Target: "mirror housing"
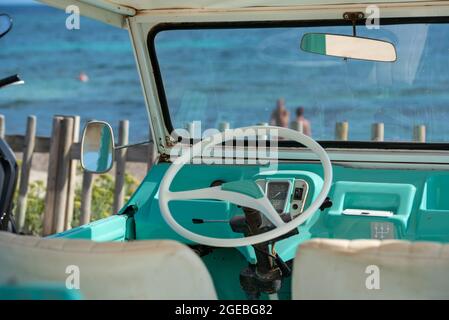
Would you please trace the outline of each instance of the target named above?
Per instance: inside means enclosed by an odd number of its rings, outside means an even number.
[[[316,33],[307,33],[302,38],[300,47],[303,51],[311,53],[345,58],[384,62],[394,62],[397,58],[395,46],[391,43],[386,41],[374,39],[353,36],[332,34]]]
[[[0,14],[0,38],[2,37],[10,31],[12,27],[12,18],[7,14]]]
[[[114,161],[115,148],[113,131],[111,127],[108,123],[101,121],[89,121],[85,127],[83,132],[81,144],[81,165],[84,170],[93,173],[103,173],[107,172],[112,168]]]

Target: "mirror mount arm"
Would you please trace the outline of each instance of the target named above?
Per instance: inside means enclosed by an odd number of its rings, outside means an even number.
[[[143,141],[131,144],[123,145],[119,146],[115,146],[114,150],[118,150],[126,148],[131,147],[142,145],[148,144],[153,142],[153,140],[146,140],[148,141]]]
[[[345,12],[343,15],[343,19],[349,21],[351,21],[353,29],[353,36],[356,37],[356,24],[358,20],[360,20],[364,19],[364,13],[362,12]]]
[[[17,74],[12,76],[11,76],[1,79],[0,80],[0,88],[6,87],[6,86],[10,85],[19,84],[23,84],[24,82],[24,81],[20,79],[20,78]]]

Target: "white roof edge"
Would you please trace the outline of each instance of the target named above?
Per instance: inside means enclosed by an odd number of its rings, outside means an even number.
[[[348,5],[392,4],[417,4],[432,1],[441,2],[446,0],[88,0],[91,2],[107,2],[122,5],[133,8],[137,11],[150,10],[175,10],[196,9],[200,10],[217,9],[229,10],[240,9],[264,8],[294,7],[315,5],[319,6]]]
[[[309,6],[313,5],[318,6],[348,5],[393,4],[419,4],[448,2],[448,0],[187,0],[93,0],[36,0],[55,7],[62,8],[70,4],[80,5],[81,4],[88,6],[106,10],[110,12],[125,16],[135,16],[139,11],[156,10],[206,10],[210,9],[215,10],[220,9],[225,10],[240,9],[263,8],[273,8]]]
[[[125,28],[127,27],[125,19],[129,16],[134,16],[136,13],[136,9],[102,0],[36,0],[40,2],[59,9],[64,10],[69,6],[77,6],[80,10],[80,14],[87,17],[121,28]]]
[[[242,9],[246,10],[275,9],[282,9],[298,7],[316,6],[329,7],[337,5],[368,5],[372,4],[385,5],[404,5],[411,4],[427,6],[433,4],[449,3],[449,0],[187,0],[81,0],[36,0],[38,1],[63,10],[70,5],[77,5],[80,9],[81,15],[85,16],[122,28],[127,28],[125,18],[136,15],[140,12],[158,12],[166,10],[172,11],[175,10],[181,12],[191,10],[211,11],[222,10],[228,11]]]
[[[130,7],[119,4],[112,3],[108,1],[100,0],[78,0],[80,1],[100,8],[105,9],[109,11],[123,15],[129,16],[133,16],[136,14],[136,10]]]

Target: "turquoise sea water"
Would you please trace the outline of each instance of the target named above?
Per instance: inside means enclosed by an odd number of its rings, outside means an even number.
[[[305,116],[311,121],[313,137],[320,140],[333,140],[336,122],[349,121],[349,140],[370,140],[372,123],[385,123],[385,141],[411,141],[414,125],[426,125],[428,142],[449,142],[449,27],[449,23],[432,24],[426,23],[383,25],[378,29],[369,29],[364,26],[357,26],[357,35],[394,42],[397,53],[397,61],[389,63],[345,59],[308,53],[299,49],[302,35],[311,32],[341,34],[352,34],[351,26],[319,26],[233,29],[171,30],[160,32],[156,38],[156,47],[172,116],[176,128],[193,118],[216,128],[220,121],[229,121],[232,127],[248,126],[260,122],[267,122],[278,98],[283,96],[292,121],[297,106],[304,106]]]
[[[348,33],[350,27],[313,28],[243,29],[239,30],[165,31],[156,36],[156,46],[174,126],[183,127],[187,121],[202,120],[203,129],[217,126],[222,121],[228,121],[233,128],[268,121],[277,98],[284,97],[292,118],[296,107],[300,105],[305,107],[307,118],[311,121],[313,136],[318,139],[333,139],[336,121],[350,121],[350,140],[370,140],[370,125],[375,122],[385,122],[385,140],[404,141],[412,139],[413,125],[422,124],[427,125],[427,140],[435,142],[449,142],[449,24],[419,25],[386,26],[377,31],[359,28],[359,34],[393,41],[397,45],[398,61],[392,64],[374,63],[333,58],[307,54],[299,50],[300,35],[306,31]],[[38,117],[38,135],[50,135],[51,119],[54,114],[80,114],[83,123],[89,119],[100,119],[110,122],[116,129],[119,119],[130,119],[130,140],[145,139],[148,131],[148,122],[142,93],[127,31],[85,18],[81,18],[81,29],[69,31],[65,27],[66,13],[43,6],[5,6],[0,4],[0,12],[10,13],[14,20],[13,30],[0,41],[0,78],[18,72],[27,84],[23,86],[9,87],[0,91],[0,113],[6,115],[7,133],[23,134],[27,115],[33,114]],[[78,77],[81,72],[86,72],[90,79],[87,83],[79,82]]]
[[[127,30],[120,29],[86,18],[81,18],[80,30],[67,30],[65,26],[66,15],[63,11],[41,6],[4,6],[0,5],[0,12],[5,12],[13,16],[14,26],[10,33],[0,39],[0,77],[4,77],[17,73],[26,81],[25,85],[8,87],[0,91],[0,114],[4,114],[6,118],[7,134],[24,134],[27,115],[37,115],[37,130],[39,135],[50,135],[52,118],[56,114],[81,115],[83,123],[90,118],[108,121],[116,128],[120,119],[129,119],[131,124],[130,133],[131,139],[141,139],[147,137],[148,122],[141,88]],[[89,82],[83,83],[78,80],[80,72],[85,72],[89,77]]]

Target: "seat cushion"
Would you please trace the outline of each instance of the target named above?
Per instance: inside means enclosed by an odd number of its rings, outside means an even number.
[[[356,240],[314,239],[303,244],[298,248],[295,260],[292,281],[292,299],[449,299],[449,245],[430,242],[412,242],[396,240]]]
[[[216,295],[209,272],[199,257],[188,247],[178,242],[165,240],[101,243],[83,240],[55,239],[48,239],[26,236],[19,236],[4,232],[0,232],[0,284],[46,283],[65,284],[68,277],[74,274],[72,265],[79,269],[80,291],[84,298],[89,299],[216,299]]]

